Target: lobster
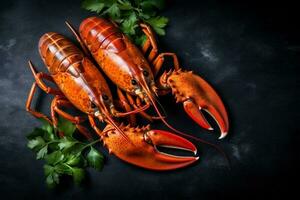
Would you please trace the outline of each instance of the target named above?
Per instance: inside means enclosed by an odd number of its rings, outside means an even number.
[[[141,23],[140,27],[147,37],[147,39],[141,50],[131,42],[129,38],[119,30],[117,24],[103,18],[93,17],[89,17],[80,24],[79,35],[72,25],[67,22],[66,23],[75,36],[86,53],[91,55],[105,74],[118,88],[118,95],[122,102],[123,108],[127,111],[130,107],[137,108],[144,102],[148,109],[152,105],[159,117],[153,117],[142,111],[138,113],[151,121],[154,119],[160,119],[165,125],[176,133],[213,146],[227,158],[224,152],[217,146],[200,139],[177,130],[167,122],[158,107],[159,103],[156,97],[160,95],[164,95],[170,92],[175,96],[177,103],[181,102],[187,114],[198,124],[202,127],[208,130],[214,130],[200,110],[206,111],[215,120],[219,127],[221,132],[219,139],[223,138],[227,135],[229,126],[228,117],[225,107],[221,99],[213,88],[204,79],[190,71],[184,71],[179,67],[179,63],[176,54],[167,52],[158,54],[157,42],[151,29],[147,24]],[[121,151],[119,145],[114,145],[125,138],[119,138],[112,142],[105,143],[111,151],[120,158],[133,164],[148,168],[150,168],[131,158],[132,153],[128,154],[128,149]],[[167,56],[173,58],[174,70],[166,71],[159,77],[159,73]],[[135,125],[135,117],[131,114],[130,124]],[[134,148],[132,152],[143,151],[146,148]],[[127,134],[131,134],[130,130]]]
[[[124,112],[118,111],[115,106],[111,92],[106,81],[101,73],[90,59],[84,52],[86,49],[81,50],[75,45],[63,36],[57,33],[50,32],[45,34],[40,38],[39,45],[39,51],[42,59],[51,75],[42,72],[38,72],[30,60],[29,66],[35,79],[33,83],[26,102],[26,110],[34,116],[39,118],[43,118],[55,127],[58,123],[57,114],[69,120],[74,123],[80,132],[88,138],[91,138],[90,132],[81,124],[88,118],[90,125],[100,137],[111,153],[115,154],[123,160],[128,162],[148,169],[157,170],[169,170],[184,167],[196,161],[200,157],[194,156],[176,156],[163,153],[157,150],[157,146],[162,146],[187,150],[193,152],[195,156],[198,150],[191,142],[184,138],[169,132],[161,130],[154,130],[147,126],[139,127],[125,126],[117,121],[118,118],[123,117],[142,112],[148,108],[150,104],[141,105],[137,106],[134,110],[126,108]],[[55,96],[51,104],[51,120],[46,115],[31,108],[32,100],[36,90],[37,86],[47,93]],[[84,113],[84,116],[73,116],[62,109],[62,107],[74,107]],[[107,124],[103,131],[97,126],[96,119]],[[47,86],[44,80],[47,80],[56,84],[57,88]]]
[[[115,84],[126,93],[127,99],[123,98],[123,102],[127,100],[135,107],[142,101],[153,106],[160,118],[169,128],[180,134],[183,134],[169,125],[159,110],[157,104],[156,96],[166,94],[171,91],[175,96],[177,103],[182,102],[186,113],[197,123],[202,127],[208,130],[214,130],[201,112],[202,109],[213,117],[217,123],[221,131],[220,139],[224,138],[228,132],[229,124],[226,110],[222,101],[215,91],[204,79],[190,71],[184,71],[179,67],[179,63],[176,54],[167,52],[158,54],[157,42],[151,28],[146,24],[141,23],[140,27],[147,37],[147,39],[142,48],[142,51],[133,44],[127,36],[119,31],[117,25],[103,18],[91,17],[84,20],[81,24],[79,30],[80,36],[68,22],[67,24],[81,44],[85,48],[87,47],[102,70],[110,79]],[[165,56],[173,57],[174,70],[166,71],[158,78],[158,73],[163,65]],[[138,97],[135,103],[132,99],[132,95]],[[148,51],[150,52],[147,58],[144,56]]]

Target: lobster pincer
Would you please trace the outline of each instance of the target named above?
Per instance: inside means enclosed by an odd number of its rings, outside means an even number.
[[[118,132],[115,128],[108,124],[103,131],[102,136],[103,144],[108,148],[109,152],[115,155],[122,160],[127,162],[147,169],[156,170],[169,170],[176,169],[184,167],[193,163],[200,158],[196,156],[197,152],[196,147],[189,141],[181,137],[166,131],[160,130],[151,130],[149,125],[141,127],[135,127],[120,125],[120,129],[124,132],[131,142],[126,141]],[[195,156],[178,156],[165,153],[158,150],[158,146],[177,149],[184,150],[192,152]]]
[[[203,79],[199,76],[195,74],[190,71],[182,71],[180,68],[179,70],[175,70],[164,73],[160,78],[159,83],[163,88],[171,90],[176,99],[176,102],[180,102],[183,103],[184,108],[187,114],[197,123],[202,127],[208,130],[213,130],[212,126],[209,123],[204,116],[202,112],[203,111],[207,112],[217,123],[221,131],[221,136],[218,138],[220,139],[224,138],[227,134],[229,126],[228,120],[228,116],[224,105],[221,99],[212,87]]]

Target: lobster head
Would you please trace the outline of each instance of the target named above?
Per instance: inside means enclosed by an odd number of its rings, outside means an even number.
[[[130,140],[130,143],[125,139],[120,134],[113,126],[107,125],[104,131],[105,134],[102,137],[104,145],[108,148],[109,152],[112,153],[122,160],[132,164],[138,166],[148,169],[155,170],[169,170],[181,168],[191,164],[198,160],[199,157],[193,156],[177,156],[165,153],[159,151],[157,147],[159,146],[167,148],[172,148],[184,150],[192,152],[196,155],[197,151],[196,147],[192,143],[185,139],[181,137],[166,131],[160,130],[151,130],[149,125],[139,128],[140,127],[134,128],[135,127],[125,126],[121,125],[120,127],[122,130]]]

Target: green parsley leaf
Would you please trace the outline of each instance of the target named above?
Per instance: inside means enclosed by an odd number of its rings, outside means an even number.
[[[78,185],[82,182],[85,176],[85,173],[83,169],[74,167],[73,169],[72,167],[73,175],[73,179],[75,184]]]
[[[142,46],[146,40],[147,38],[147,36],[146,35],[142,35],[140,36],[135,39],[135,43],[138,45]]]
[[[146,22],[150,24],[153,28],[156,33],[160,35],[165,35],[165,30],[163,28],[167,25],[168,21],[168,18],[164,17],[159,17],[158,15],[158,17],[147,19]]]
[[[72,137],[74,132],[75,132],[76,128],[76,126],[74,124],[67,120],[61,117],[60,116],[58,123],[57,128],[58,126],[58,130],[64,133],[64,136],[67,136]]]
[[[44,167],[44,174],[47,176],[54,172],[54,167],[53,167],[49,165],[45,164]]]
[[[120,0],[117,2],[120,4],[119,7],[120,10],[132,10],[133,8],[131,4],[132,3],[128,1],[124,1]]]
[[[90,166],[97,170],[101,170],[103,166],[103,162],[104,158],[103,157],[95,148],[91,147],[89,153],[87,155],[87,159],[89,166]]]
[[[165,1],[163,0],[145,0],[140,3],[140,4],[143,9],[150,8],[156,7],[156,8],[161,10],[162,9],[163,9],[165,5]]]
[[[144,20],[148,19],[152,16],[150,14],[144,13],[139,13],[139,17]]]
[[[45,144],[45,143],[44,139],[40,136],[39,136],[35,138],[28,141],[30,142],[27,143],[27,147],[36,151],[39,151]]]
[[[63,151],[64,154],[75,155],[80,154],[84,148],[85,147],[84,143],[79,143],[78,141],[76,142],[75,143],[75,144],[68,148],[64,148]]]
[[[42,129],[49,133],[53,133],[53,129],[54,130],[52,125],[50,124],[49,123],[49,122],[43,119],[40,119],[40,120],[42,123],[43,124],[41,128]]]
[[[60,149],[60,150],[67,149],[71,147],[77,143],[77,141],[71,138],[66,137],[62,137],[64,138],[60,139],[60,143],[58,145]]]
[[[131,14],[128,18],[124,20],[121,26],[121,28],[124,32],[126,34],[133,35],[135,34],[135,30],[137,26],[138,28],[137,22],[137,18],[135,13],[131,13]]]
[[[49,174],[46,179],[46,183],[49,188],[54,188],[58,183],[59,185],[59,174],[55,172],[52,172],[54,173]]]
[[[82,7],[90,11],[94,11],[95,12],[100,13],[105,6],[105,4],[100,2],[98,2],[94,0],[86,0],[82,2]]]
[[[55,167],[55,171],[60,174],[64,174],[71,175],[72,177],[73,173],[72,167],[71,167],[64,163],[60,163],[62,164],[57,164]]]
[[[48,145],[46,145],[41,149],[37,152],[36,160],[37,159],[39,159],[44,158],[48,151]]]
[[[66,164],[70,165],[71,166],[81,166],[81,163],[82,165],[84,159],[82,155],[81,154],[77,154],[75,155],[70,155],[65,159],[67,159]]]
[[[45,156],[45,161],[46,159],[47,164],[54,165],[55,165],[60,162],[64,159],[64,156],[61,151],[56,151],[52,152],[52,153]]]
[[[117,3],[114,3],[111,7],[106,10],[106,14],[107,12],[109,16],[113,19],[119,18],[120,16],[120,11],[119,7]]]

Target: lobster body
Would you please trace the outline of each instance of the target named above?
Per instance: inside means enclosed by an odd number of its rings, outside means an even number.
[[[93,64],[90,60],[86,58],[82,52],[72,43],[60,34],[56,33],[46,33],[40,38],[39,45],[40,54],[50,73],[55,82],[61,91],[74,106],[85,113],[89,113],[93,112],[90,104],[91,98],[93,101],[97,100],[100,95],[104,93],[112,100],[112,96],[110,90],[104,78],[98,69]]]
[[[148,80],[153,80],[153,75],[149,64],[140,50],[122,33],[118,29],[114,24],[102,18],[90,17],[83,21],[80,26],[80,34],[84,42],[90,50],[93,56],[97,62],[109,78],[120,88],[127,92],[133,94],[134,89],[131,84],[132,76],[135,74],[141,74],[143,70],[149,71],[149,76]]]

